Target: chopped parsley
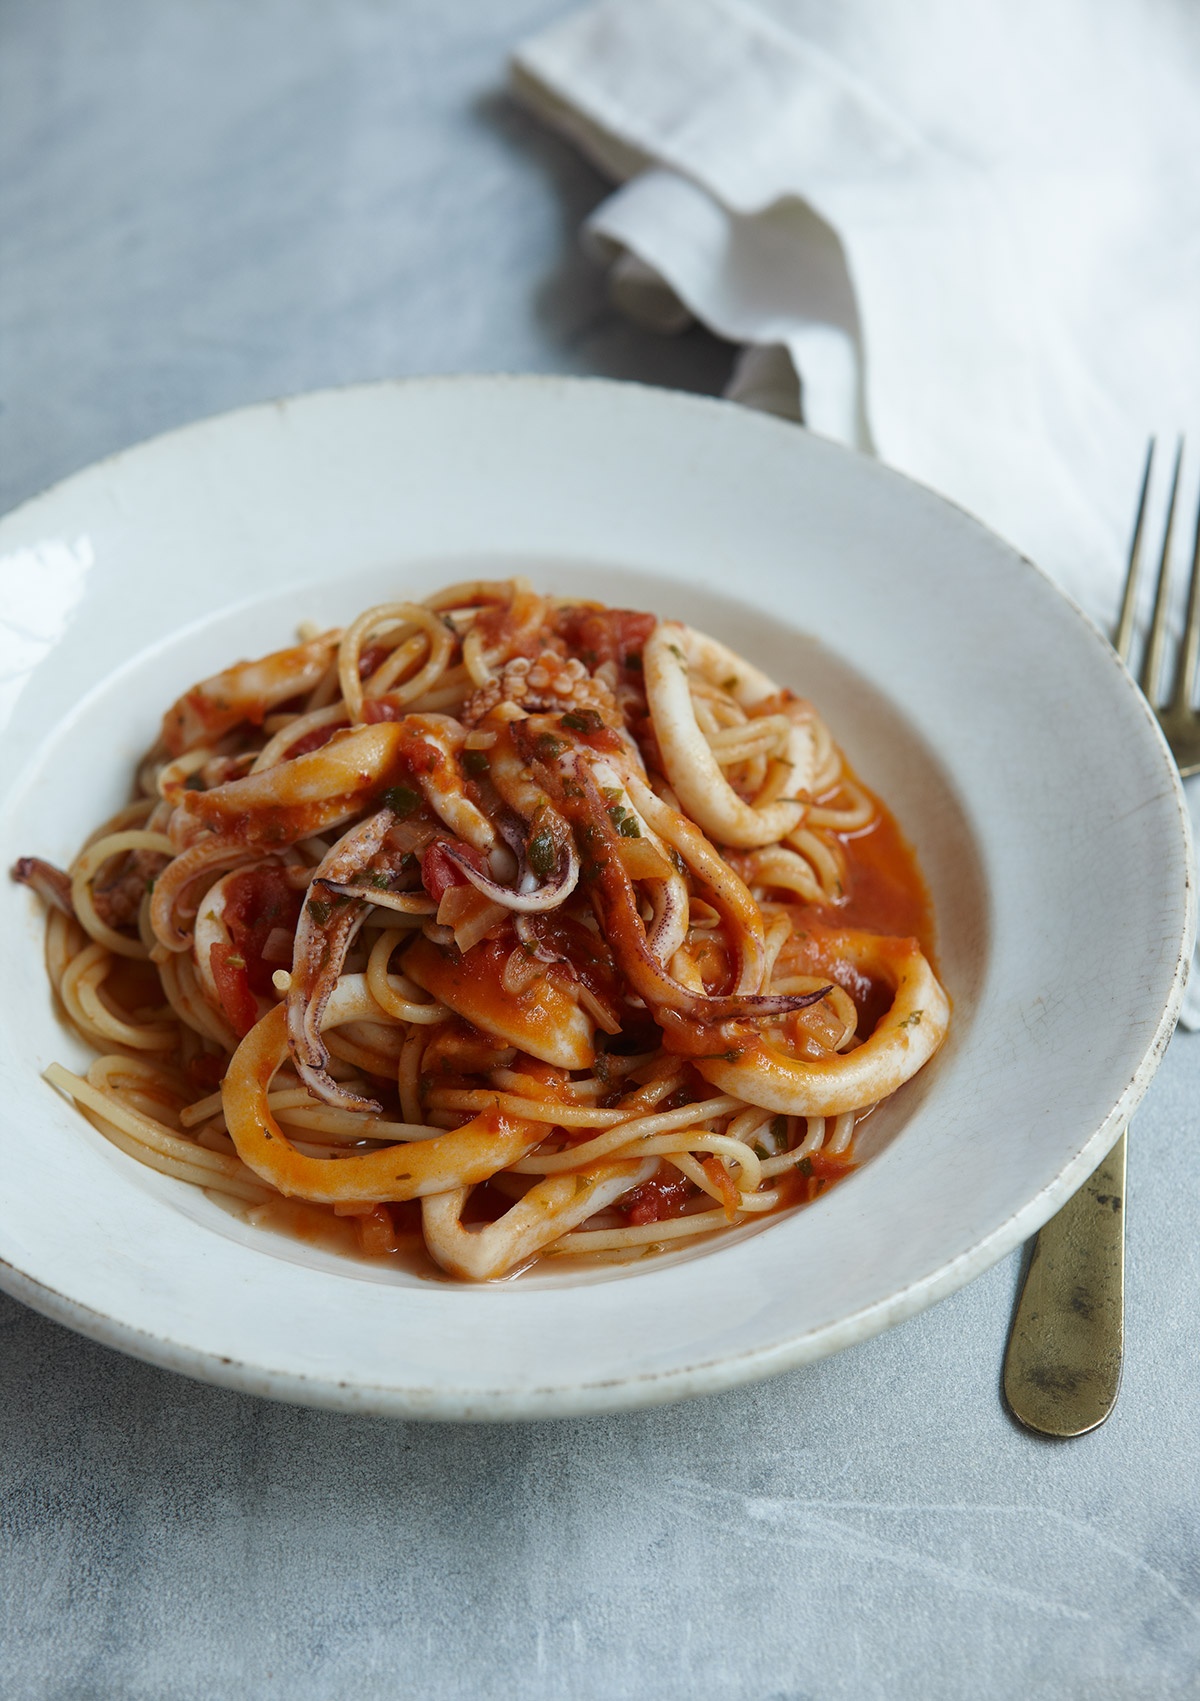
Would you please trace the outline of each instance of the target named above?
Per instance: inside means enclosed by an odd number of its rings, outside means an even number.
[[[464,752],[462,760],[464,769],[469,775],[476,777],[488,772],[490,764],[486,751],[478,749],[469,749]]]
[[[409,818],[420,807],[421,798],[419,793],[407,785],[399,785],[388,788],[383,794],[383,804],[401,819]]]
[[[561,716],[559,724],[565,729],[587,734],[599,731],[603,725],[602,717],[594,710],[584,709],[566,713]]]
[[[532,871],[541,878],[549,878],[558,863],[558,855],[554,840],[548,828],[543,827],[534,834],[527,847],[527,860]]]
[[[313,920],[320,926],[326,925],[330,919],[331,907],[329,903],[316,899],[309,899],[306,907]]]

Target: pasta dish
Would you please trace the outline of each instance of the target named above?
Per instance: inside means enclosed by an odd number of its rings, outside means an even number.
[[[853,1168],[855,1124],[927,1063],[947,1033],[949,1003],[929,961],[929,912],[920,878],[891,817],[848,768],[816,709],[716,640],[673,620],[540,593],[516,580],[459,584],[421,601],[377,605],[339,631],[302,630],[296,645],[205,679],[174,702],[138,772],[136,800],[99,828],[66,871],[30,856],[13,871],[47,903],[47,964],[62,1014],[99,1054],[82,1077],[54,1063],[46,1075],[108,1139],[136,1160],[228,1200],[248,1218],[377,1258],[424,1257],[453,1278],[481,1281],[514,1274],[542,1256],[637,1258],[813,1199]]]

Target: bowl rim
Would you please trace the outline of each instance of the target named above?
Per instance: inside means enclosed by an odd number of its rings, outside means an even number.
[[[256,1395],[346,1410],[409,1417],[500,1420],[569,1416],[635,1408],[733,1387],[801,1365],[867,1338],[944,1297],[997,1261],[1047,1220],[1110,1149],[1148,1086],[1176,1024],[1191,956],[1196,909],[1190,850],[1190,822],[1181,782],[1156,718],[1133,679],[1087,614],[1037,566],[954,502],[896,471],[822,438],[822,449],[869,467],[868,476],[919,489],[963,517],[1066,604],[1112,661],[1114,688],[1150,731],[1174,810],[1184,875],[1175,954],[1167,991],[1151,1038],[1124,1087],[1083,1148],[1048,1185],[959,1257],[879,1301],[775,1345],[728,1352],[675,1369],[580,1384],[495,1390],[420,1390],[321,1378],[257,1365],[169,1339],[102,1312],[38,1279],[0,1255],[0,1287],[44,1314],[91,1338],[153,1364]],[[407,397],[452,387],[465,393],[474,388],[583,395],[592,392],[641,392],[659,406],[727,416],[732,412],[781,432],[798,430],[791,423],[748,412],[716,398],[609,379],[548,374],[455,374],[342,385],[250,405],[189,423],[131,445],[60,479],[0,518],[0,548],[7,533],[37,520],[39,511],[90,478],[103,477],[150,449],[185,445],[231,423],[365,392],[396,391]],[[24,764],[7,792],[20,790]]]

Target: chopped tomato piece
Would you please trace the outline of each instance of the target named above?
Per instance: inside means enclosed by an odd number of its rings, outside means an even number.
[[[626,1214],[631,1225],[642,1225],[671,1219],[683,1215],[683,1206],[696,1193],[693,1184],[683,1175],[673,1171],[643,1183],[625,1196],[617,1208]]]
[[[421,856],[422,882],[426,891],[432,899],[439,904],[446,891],[453,887],[468,884],[467,878],[453,860],[446,854],[445,841],[438,840],[426,847]],[[484,869],[483,853],[457,842],[454,848],[483,873]]]
[[[375,724],[381,722],[402,720],[409,712],[406,704],[385,695],[366,697],[363,704],[363,719],[366,724]]]
[[[378,668],[391,652],[390,648],[387,644],[373,643],[366,646],[359,652],[358,669],[360,679],[369,678]]]
[[[346,730],[341,723],[313,728],[294,744],[288,747],[286,754],[289,760],[307,754],[321,748],[330,741],[337,732]]]
[[[269,997],[273,990],[272,976],[277,962],[277,952],[270,961],[264,960],[264,951],[271,934],[281,929],[293,935],[299,918],[302,894],[294,891],[282,869],[273,865],[238,872],[228,881],[223,919],[232,943],[232,955],[242,958],[249,991],[256,996]],[[217,973],[214,960],[214,978]]]
[[[211,946],[210,961],[213,975],[221,1005],[234,1031],[241,1037],[253,1028],[258,1018],[257,1002],[250,986],[246,961],[234,945],[217,942]]]

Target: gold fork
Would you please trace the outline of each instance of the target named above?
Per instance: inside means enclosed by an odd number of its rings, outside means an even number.
[[[1109,1155],[1074,1197],[1043,1227],[1036,1239],[1014,1318],[1004,1365],[1003,1390],[1009,1409],[1023,1425],[1042,1434],[1064,1438],[1085,1434],[1105,1421],[1117,1401],[1123,1352],[1126,1135],[1124,1131]],[[1170,556],[1183,453],[1182,437],[1177,446],[1158,570],[1150,634],[1138,679],[1184,777],[1200,772],[1200,714],[1192,705],[1200,646],[1200,510],[1194,537],[1182,654],[1172,680],[1164,679],[1170,597]],[[1115,645],[1118,654],[1128,663],[1133,646],[1143,538],[1155,443],[1152,438],[1147,452]]]

